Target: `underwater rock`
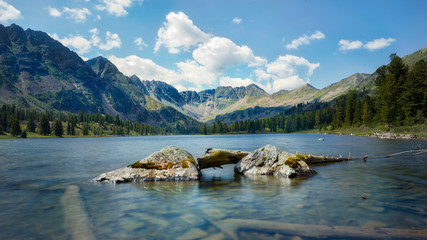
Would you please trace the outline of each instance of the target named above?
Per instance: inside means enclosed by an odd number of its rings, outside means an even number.
[[[317,172],[309,168],[307,164],[304,161],[304,156],[299,154],[292,154],[281,150],[274,146],[268,145],[248,154],[247,156],[243,158],[235,165],[234,170],[236,173],[246,175],[271,175],[287,177],[291,178],[301,176],[310,176],[316,174]]]
[[[154,153],[142,160],[136,162],[126,167],[115,170],[110,172],[104,173],[93,179],[94,181],[118,183],[122,182],[141,181],[177,181],[196,180],[199,178],[200,174],[193,157],[187,150],[173,146],[168,146]]]

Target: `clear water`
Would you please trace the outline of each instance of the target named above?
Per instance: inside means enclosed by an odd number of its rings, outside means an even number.
[[[359,228],[427,229],[427,155],[404,155],[384,159],[385,155],[427,145],[427,141],[417,140],[382,140],[364,137],[302,134],[283,135],[171,136],[145,137],[38,139],[0,140],[0,239],[76,239],[86,235],[84,230],[76,227],[81,220],[96,239],[154,239],[195,238],[226,239],[235,237],[249,239],[272,238],[285,239],[299,234],[268,229],[262,225],[271,223],[325,226],[343,226]],[[322,155],[326,154],[359,157],[370,155],[367,162],[359,160],[314,167],[318,174],[308,179],[289,179],[270,177],[245,177],[233,175],[233,166],[229,165],[221,169],[207,169],[202,171],[203,176],[200,182],[157,182],[118,184],[117,185],[93,183],[89,180],[101,173],[119,168],[141,159],[166,146],[173,145],[187,149],[194,157],[201,156],[209,147],[249,151],[262,147],[267,144],[272,144],[285,151]],[[75,198],[80,204],[62,201],[69,186],[77,186],[80,192]],[[256,228],[243,224],[257,220]],[[232,225],[238,225],[242,221],[242,227],[233,229]],[[308,238],[325,238],[320,235]],[[317,141],[322,136],[326,141]]]

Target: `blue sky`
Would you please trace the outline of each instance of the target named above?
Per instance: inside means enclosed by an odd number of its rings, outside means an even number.
[[[427,1],[398,0],[378,1],[282,1],[184,0],[180,1],[158,0],[69,0],[65,1],[51,0],[0,0],[0,23],[7,25],[15,23],[23,27],[46,32],[80,55],[85,60],[101,55],[108,58],[126,75],[136,74],[143,80],[162,80],[182,90],[201,90],[223,85],[239,86],[254,83],[271,93],[284,89],[293,89],[308,82],[319,89],[358,72],[371,73],[378,67],[387,63],[391,52],[403,56],[427,46]]]

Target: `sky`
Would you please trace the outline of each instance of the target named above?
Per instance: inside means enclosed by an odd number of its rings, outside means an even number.
[[[427,46],[427,0],[371,0],[367,1],[337,0],[276,0],[88,0],[0,0],[0,23],[6,26],[15,23],[24,28],[43,31],[75,52],[85,60],[100,56],[106,57],[117,66],[119,70],[128,76],[135,74],[142,80],[159,80],[169,83],[181,91],[210,89],[219,86],[244,86],[254,83],[270,93],[285,89],[290,90],[308,83],[317,88],[322,88],[357,73],[373,73],[379,66],[389,63],[389,54],[396,53],[400,56],[405,56]]]

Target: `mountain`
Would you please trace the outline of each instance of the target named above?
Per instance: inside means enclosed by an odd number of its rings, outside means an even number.
[[[128,77],[124,75],[107,59],[100,57],[85,62],[80,57],[44,32],[34,31],[30,29],[24,30],[17,25],[13,24],[7,27],[0,25],[0,103],[14,103],[19,106],[44,110],[55,110],[76,113],[81,110],[88,113],[107,113],[111,115],[118,115],[122,118],[154,125],[164,125],[182,120],[190,125],[196,123],[194,120],[171,107],[158,102],[147,95],[148,91],[138,86]]]
[[[417,61],[422,60],[427,61],[427,47],[424,47],[424,48],[417,51],[409,55],[407,55],[402,58],[405,64],[406,64],[411,68]]]
[[[277,114],[285,109],[298,104],[317,101],[326,102],[346,93],[349,89],[366,90],[373,90],[376,74],[357,73],[322,89],[317,89],[308,83],[291,91],[283,90],[270,94],[254,84],[240,87],[223,86],[198,92],[194,91],[186,91],[180,92],[172,86],[164,82],[158,81],[142,81],[135,75],[129,77],[120,72],[115,65],[105,58],[98,57],[85,62],[75,53],[42,31],[24,30],[17,25],[13,24],[7,27],[0,25],[0,104],[13,103],[19,106],[44,110],[55,110],[75,113],[81,110],[88,113],[107,113],[111,115],[119,115],[121,118],[153,125],[165,125],[178,123],[189,126],[200,123],[195,120],[204,121],[220,120],[224,122],[269,117]],[[418,60],[423,59],[427,60],[427,47],[402,58],[410,67]]]

